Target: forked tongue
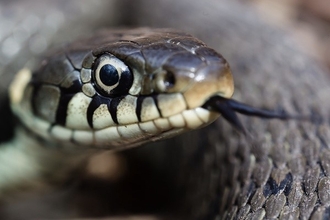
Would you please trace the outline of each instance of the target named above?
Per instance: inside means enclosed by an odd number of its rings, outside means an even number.
[[[215,111],[220,113],[226,120],[242,133],[246,134],[246,131],[244,127],[237,116],[236,112],[246,115],[260,117],[260,118],[277,119],[285,120],[288,119],[309,119],[309,117],[302,116],[296,115],[291,115],[287,114],[283,111],[279,112],[268,110],[256,108],[243,103],[241,103],[232,99],[228,99],[220,96],[212,96],[202,107],[211,111]]]

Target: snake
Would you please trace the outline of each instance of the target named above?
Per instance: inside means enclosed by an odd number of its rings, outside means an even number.
[[[221,55],[201,41],[188,34],[170,29],[153,29],[144,28],[104,31],[86,39],[67,45],[62,49],[46,57],[32,69],[23,69],[17,75],[10,89],[12,110],[20,121],[14,141],[10,143],[11,150],[15,144],[42,145],[31,149],[33,151],[54,153],[54,149],[61,147],[87,148],[92,146],[116,150],[140,145],[148,142],[171,137],[185,131],[202,127],[212,122],[221,115],[242,132],[246,132],[234,113],[235,112],[288,119],[290,116],[253,108],[231,99],[233,92],[233,79],[228,64]],[[241,201],[248,195],[248,202],[237,202],[226,211],[224,215],[248,216],[271,217],[279,215],[280,208],[271,210],[269,203],[276,204],[279,208],[284,194],[288,198],[289,205],[294,191],[299,198],[299,187],[295,184],[293,189],[289,187],[293,178],[291,174],[272,174],[270,179],[264,183],[255,178],[249,188],[243,187]],[[227,185],[233,186],[233,198],[237,197],[238,183],[231,181],[230,176]],[[257,162],[263,164],[266,171],[269,165],[266,160],[258,158]],[[219,194],[227,198],[231,195],[225,188]],[[257,208],[264,198],[269,200],[263,208]],[[246,167],[252,166],[254,157],[251,156]],[[308,209],[301,206],[302,213],[312,213]],[[320,192],[327,185],[320,181]],[[222,203],[222,207],[215,210],[222,211],[227,204]],[[235,175],[238,165],[233,165]],[[236,163],[228,158],[228,163]],[[174,103],[171,110],[169,102]],[[45,146],[54,148],[44,150]],[[229,146],[236,145],[231,143],[225,143]],[[277,171],[279,165],[272,168]],[[320,195],[320,201],[326,200]],[[109,71],[115,76],[108,76]],[[222,176],[225,179],[229,172]],[[305,193],[310,197],[314,194]],[[258,187],[264,187],[262,192]],[[311,180],[307,173],[306,178]],[[278,196],[277,201],[273,196]],[[105,71],[105,75],[100,74]]]
[[[187,33],[171,29],[136,28],[128,29],[103,30],[89,38],[76,41],[46,56],[37,64],[38,68],[31,70],[26,68],[19,71],[9,88],[9,92],[11,107],[20,124],[18,131],[24,130],[25,137],[17,135],[14,142],[18,145],[26,145],[27,139],[31,138],[43,145],[53,146],[58,149],[64,148],[74,148],[83,149],[88,147],[115,150],[120,150],[141,145],[147,142],[160,140],[208,125],[217,119],[220,114],[236,127],[240,131],[246,133],[235,112],[262,117],[286,119],[294,117],[286,114],[254,108],[231,99],[234,91],[233,79],[228,62],[221,55],[201,41]]]
[[[57,142],[67,145],[90,146],[114,149],[121,149],[139,145],[146,142],[170,137],[211,123],[221,114],[237,127],[243,131],[243,127],[239,121],[234,111],[246,114],[282,118],[289,118],[284,114],[278,114],[252,108],[241,103],[230,100],[234,90],[233,81],[229,65],[223,57],[204,43],[188,34],[170,29],[155,29],[141,28],[137,29],[103,31],[85,40],[80,40],[70,45],[66,45],[64,51],[58,51],[41,61],[40,67],[35,71],[23,70],[16,76],[10,88],[10,98],[13,111],[25,127],[45,140]]]

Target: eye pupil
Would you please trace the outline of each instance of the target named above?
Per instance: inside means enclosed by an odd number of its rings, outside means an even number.
[[[100,75],[99,73],[100,79],[104,85],[108,86],[112,86],[116,84],[119,80],[119,75],[117,70],[113,65],[107,64],[103,66],[102,67],[100,70]]]

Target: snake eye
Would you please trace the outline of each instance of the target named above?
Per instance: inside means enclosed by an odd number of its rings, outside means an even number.
[[[119,59],[112,55],[108,54],[104,54],[97,59],[94,65],[93,72],[94,83],[99,92],[106,95],[122,95],[127,94],[132,85],[133,80],[133,76],[130,70],[127,65]]]

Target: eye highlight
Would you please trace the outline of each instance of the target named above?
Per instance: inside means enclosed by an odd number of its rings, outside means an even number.
[[[101,94],[110,95],[122,95],[127,94],[129,90],[132,85],[133,79],[133,75],[127,65],[119,59],[112,55],[108,54],[104,54],[97,59],[94,65],[93,74],[94,84],[96,88]]]

